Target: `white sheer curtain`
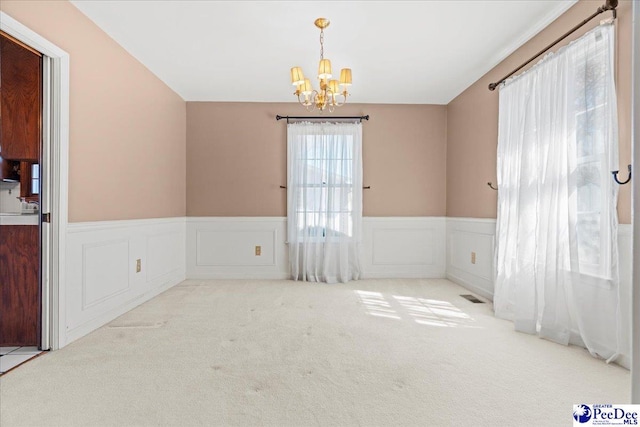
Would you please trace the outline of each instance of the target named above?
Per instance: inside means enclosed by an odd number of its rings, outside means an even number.
[[[360,250],[362,215],[362,129],[360,123],[320,123],[298,122],[287,126],[288,161],[288,238],[291,275],[294,280],[319,281],[330,283],[343,282],[360,278],[361,273]]]
[[[619,353],[619,296],[616,205],[618,188],[609,171],[618,169],[617,111],[613,69],[614,25],[600,26],[556,53],[548,56],[526,73],[507,82],[500,92],[498,158],[498,205],[496,262],[497,272],[494,301],[495,315],[514,321],[516,330],[541,336],[556,342],[584,344],[593,355],[612,360]]]

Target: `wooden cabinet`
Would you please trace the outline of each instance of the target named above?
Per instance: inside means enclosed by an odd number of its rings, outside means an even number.
[[[41,134],[42,88],[42,57],[32,50],[23,46],[4,34],[0,32],[0,107],[1,115],[0,138],[0,156],[5,159],[38,161],[40,156]]]
[[[39,227],[35,225],[0,225],[0,346],[39,346],[40,316],[39,255]]]

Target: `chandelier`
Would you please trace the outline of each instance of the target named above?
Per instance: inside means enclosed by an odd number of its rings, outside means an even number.
[[[325,18],[319,18],[314,21],[315,26],[320,29],[320,60],[318,69],[319,91],[313,88],[309,79],[305,78],[301,67],[298,66],[291,68],[291,82],[297,88],[293,95],[296,95],[300,104],[304,106],[310,111],[316,108],[321,112],[327,109],[331,112],[337,107],[344,105],[347,99],[348,93],[347,89],[352,83],[352,76],[350,67],[341,69],[339,80],[335,79],[331,80],[332,75],[331,64],[330,60],[324,58],[324,29],[328,27],[331,22]]]

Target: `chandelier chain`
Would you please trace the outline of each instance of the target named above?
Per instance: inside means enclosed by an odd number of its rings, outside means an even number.
[[[324,36],[323,29],[321,29],[320,34],[320,58],[322,61],[323,57],[323,48]]]

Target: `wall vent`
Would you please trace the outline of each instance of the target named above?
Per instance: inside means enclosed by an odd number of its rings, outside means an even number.
[[[460,296],[468,300],[473,303],[483,303],[485,302],[479,299],[475,296],[470,294],[462,294]]]

